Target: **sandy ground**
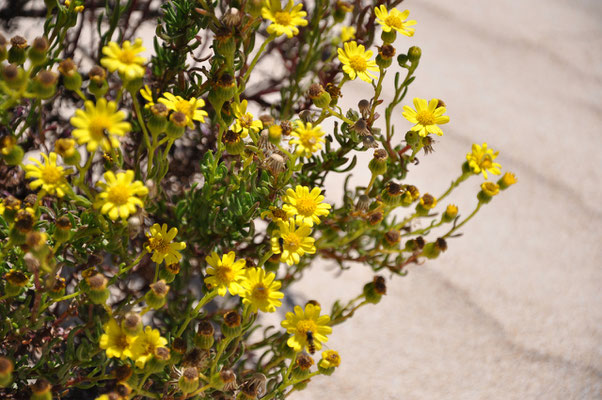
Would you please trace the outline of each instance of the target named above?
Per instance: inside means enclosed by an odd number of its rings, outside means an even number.
[[[459,173],[459,166],[473,142],[486,142],[501,153],[498,159],[506,171],[516,172],[520,182],[493,201],[463,230],[464,236],[449,242],[449,250],[437,260],[410,268],[409,276],[390,281],[388,296],[377,306],[365,307],[348,323],[336,328],[328,345],[342,354],[342,367],[331,377],[317,377],[306,391],[293,395],[291,399],[602,399],[602,318],[601,225],[602,139],[597,131],[602,121],[602,2],[553,0],[454,1],[410,0],[403,3],[417,22],[415,37],[397,40],[399,50],[417,44],[424,50],[416,80],[407,97],[444,98],[451,120],[437,144],[436,153],[423,159],[408,179],[422,190],[440,194]],[[338,297],[351,298],[372,275],[369,269],[358,265],[337,281],[327,265],[316,268],[296,289],[299,296],[315,297],[325,306]],[[451,198],[467,216],[476,204],[474,195],[482,178],[471,178]],[[398,114],[396,124],[403,130],[410,125]],[[368,174],[357,177],[357,183],[369,181]],[[338,197],[335,180],[329,194]],[[359,94],[365,84],[359,82],[354,87]],[[346,94],[350,106],[358,100]]]
[[[504,0],[494,1],[472,0],[407,0],[404,5],[418,22],[415,37],[398,39],[399,50],[416,44],[424,50],[417,76],[407,97],[440,98],[446,101],[451,120],[436,145],[436,154],[422,158],[420,164],[409,176],[408,182],[418,185],[422,192],[441,193],[455,177],[472,143],[485,141],[499,152],[503,170],[516,172],[520,183],[493,200],[463,231],[464,236],[449,242],[449,249],[440,259],[410,268],[408,277],[391,280],[387,297],[377,306],[364,307],[347,323],[336,328],[327,346],[340,352],[343,362],[332,377],[316,377],[306,391],[291,395],[292,400],[327,399],[602,399],[602,319],[601,225],[602,141],[597,130],[602,124],[602,2],[594,0]],[[327,309],[336,298],[353,298],[373,276],[369,269],[357,264],[337,280],[331,265],[317,265],[292,292],[300,303],[314,297]],[[450,197],[466,216],[475,205],[480,178],[472,178]],[[343,99],[354,107],[367,84],[358,81],[349,86]],[[330,180],[328,198],[340,199],[340,180]],[[353,182],[366,185],[370,175],[358,168]],[[410,126],[399,114],[394,119],[400,133]]]

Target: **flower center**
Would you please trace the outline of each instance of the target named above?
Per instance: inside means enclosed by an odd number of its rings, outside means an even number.
[[[125,350],[129,345],[127,338],[127,335],[123,334],[119,334],[115,339],[115,346],[119,348],[120,349]]]
[[[403,26],[403,24],[400,18],[396,16],[390,15],[385,19],[385,24],[389,26],[394,28],[401,29]]]
[[[245,114],[245,115],[241,117],[239,121],[240,121],[241,126],[248,128],[252,126],[253,120],[253,116],[250,114]]]
[[[297,331],[299,334],[304,335],[308,332],[316,333],[317,329],[317,327],[314,321],[313,320],[309,320],[305,319],[307,320],[302,320],[297,323]]]
[[[296,200],[296,207],[300,215],[311,216],[315,211],[317,207],[317,206],[315,202],[312,198],[308,197],[303,197]]]
[[[122,50],[119,55],[118,57],[119,61],[120,61],[125,64],[133,64],[136,56],[136,55],[137,54],[130,50]]]
[[[300,136],[301,142],[303,143],[304,147],[312,147],[317,143],[317,139],[314,134],[310,131],[304,131]]]
[[[427,110],[422,110],[417,113],[417,114],[416,118],[419,124],[424,126],[433,125],[435,124],[435,118],[432,112],[431,112]]]
[[[259,283],[254,286],[252,293],[253,298],[254,298],[258,300],[265,300],[268,298],[269,292],[268,288],[262,283]]]
[[[357,55],[349,57],[350,66],[357,72],[362,72],[366,71],[367,67],[367,63],[365,59],[361,56]]]
[[[301,244],[301,238],[296,234],[291,232],[287,234],[282,237],[285,243],[284,244],[287,250],[295,252],[300,246]]]
[[[492,160],[490,156],[488,155],[484,155],[480,163],[481,168],[486,169],[488,169],[492,167]]]
[[[216,272],[215,275],[219,281],[225,283],[229,283],[233,281],[235,277],[234,271],[228,266],[222,266],[216,268]]]
[[[45,167],[41,169],[41,177],[44,182],[48,184],[54,184],[58,182],[59,182],[62,177],[61,171],[56,167],[52,166],[45,166]]]
[[[154,251],[156,251],[160,253],[168,253],[170,248],[170,242],[167,241],[161,238],[150,238],[149,241],[149,247]]]
[[[112,187],[108,190],[108,198],[107,196],[108,201],[118,206],[125,205],[128,201],[130,196],[130,192],[128,186],[121,184],[119,184]]]
[[[175,107],[177,111],[183,113],[183,114],[188,115],[192,112],[193,108],[193,103],[192,105],[189,101],[183,100],[177,102]]]
[[[98,141],[102,140],[106,136],[104,130],[111,127],[111,121],[103,115],[97,116],[90,121],[89,126],[89,130],[91,134],[93,140]]]
[[[290,25],[292,19],[290,13],[284,11],[280,11],[275,13],[275,22],[280,25],[286,26]]]

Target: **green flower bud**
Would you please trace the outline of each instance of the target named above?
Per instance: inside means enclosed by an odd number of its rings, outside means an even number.
[[[8,62],[12,64],[21,65],[26,61],[26,50],[28,46],[26,39],[21,36],[15,36],[10,40],[11,44],[11,48],[8,52]]]
[[[55,72],[43,70],[38,73],[34,79],[32,86],[32,90],[38,98],[47,99],[53,96],[56,91],[56,87],[58,80],[58,76]]]
[[[308,355],[304,353],[299,353],[295,360],[295,365],[293,368],[291,375],[293,379],[297,380],[301,380],[305,379],[309,376],[311,367],[314,363],[313,359]]]
[[[165,105],[161,103],[157,103],[150,107],[152,114],[148,123],[148,127],[151,132],[151,134],[155,137],[164,132],[166,128],[167,122],[167,118],[169,111]]]
[[[21,90],[27,83],[28,79],[27,75],[23,69],[14,64],[9,64],[2,69],[2,78],[6,83],[8,87],[14,90]]]
[[[385,189],[381,193],[381,197],[384,203],[388,205],[393,206],[400,204],[402,196],[402,186],[392,181],[387,183]]]
[[[234,132],[229,129],[223,136],[222,140],[228,153],[232,155],[238,155],[242,154],[245,148],[245,145],[239,133]]]
[[[60,138],[55,143],[55,152],[61,156],[66,164],[71,165],[79,165],[81,157],[79,152],[77,151],[76,144],[75,140],[68,138]]]
[[[242,327],[241,322],[242,322],[240,314],[236,311],[232,310],[225,313],[224,316],[224,321],[221,327],[222,332],[225,338],[232,338],[236,337],[240,335],[242,331]]]
[[[171,354],[169,349],[165,347],[159,347],[154,350],[153,356],[145,365],[145,371],[155,373],[163,371],[171,358]]]
[[[210,321],[202,320],[198,326],[197,333],[194,338],[195,345],[202,349],[209,349],[213,346],[214,342],[214,334],[215,332],[213,326]]]
[[[425,246],[423,250],[422,255],[430,259],[434,259],[438,257],[440,253],[440,251],[437,247],[434,242],[430,242],[425,245]]]
[[[452,221],[456,218],[458,213],[458,209],[457,206],[451,204],[449,205],[448,205],[442,217],[443,222],[448,223]]]
[[[88,91],[92,94],[98,99],[104,97],[104,96],[108,90],[108,84],[106,80],[106,70],[99,66],[95,66],[90,70],[89,75],[90,82],[88,87]]]
[[[369,168],[373,175],[382,175],[386,173],[387,169],[387,161],[388,157],[387,152],[383,149],[375,149],[373,159],[369,163]]]
[[[320,84],[315,83],[310,86],[308,91],[308,95],[312,101],[315,106],[320,108],[324,108],[328,107],[332,99],[330,95]]]
[[[375,289],[375,285],[374,282],[370,282],[363,286],[363,294],[366,301],[372,304],[377,304],[381,301],[382,295],[378,293]]]
[[[182,375],[178,381],[179,389],[185,394],[191,393],[198,389],[199,385],[199,377],[198,370],[194,367],[186,367],[183,372]]]
[[[69,90],[75,91],[81,89],[82,83],[82,78],[78,71],[76,66],[74,62],[69,58],[60,62],[58,69],[63,77],[63,82],[65,87]]]
[[[165,133],[170,139],[175,140],[181,137],[185,132],[187,124],[187,116],[180,112],[173,112],[170,116]]]
[[[0,142],[0,154],[4,160],[5,163],[12,166],[20,164],[22,160],[24,155],[24,151],[21,146],[17,145],[17,141],[16,137],[12,136],[4,136]]]
[[[35,38],[31,48],[29,49],[28,56],[32,64],[33,65],[37,66],[42,64],[46,61],[47,57],[47,53],[49,46],[48,40],[44,36]]]
[[[421,57],[421,48],[417,46],[413,46],[409,48],[408,53],[408,57],[409,61],[413,64],[417,64],[419,61]]]
[[[420,144],[420,135],[415,131],[408,131],[405,136],[406,143],[414,148],[418,145]]]
[[[167,284],[173,282],[177,274],[179,273],[180,269],[180,264],[178,263],[174,263],[176,264],[171,264],[167,265],[163,268],[160,269],[159,274],[159,279],[160,279],[164,280]]]
[[[381,38],[383,40],[384,44],[389,44],[394,42],[396,38],[396,31],[392,29],[388,32],[382,31]]]
[[[169,291],[169,287],[164,280],[160,280],[150,285],[150,290],[146,293],[145,298],[147,305],[154,309],[160,309],[166,302],[167,295]]]
[[[124,75],[120,77],[124,83],[124,85],[127,91],[134,94],[139,92],[138,91],[142,88],[143,84],[143,79],[141,78],[137,78],[129,80],[125,79]]]
[[[139,314],[129,311],[124,317],[121,322],[121,328],[127,335],[132,336],[136,336],[143,331],[143,326],[142,319]]]
[[[106,277],[99,273],[97,273],[85,279],[88,286],[88,290],[86,292],[92,303],[97,304],[105,304],[109,297],[110,293],[107,287],[108,281]]]

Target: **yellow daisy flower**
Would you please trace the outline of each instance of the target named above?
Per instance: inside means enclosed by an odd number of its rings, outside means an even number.
[[[123,79],[131,80],[144,77],[145,69],[143,66],[147,59],[137,54],[147,50],[142,45],[142,39],[137,38],[132,46],[131,41],[125,40],[121,48],[116,42],[109,42],[108,45],[103,47],[102,52],[105,56],[100,61],[101,65],[105,67],[111,72],[117,71],[121,75]]]
[[[271,239],[272,252],[275,254],[281,254],[280,260],[290,265],[298,264],[302,255],[307,254],[313,254],[317,251],[314,245],[315,240],[309,236],[311,233],[311,229],[308,225],[304,224],[297,227],[294,218],[290,218],[288,222],[278,224],[279,229],[275,230]]]
[[[132,350],[132,344],[136,338],[135,336],[128,336],[122,329],[115,319],[112,319],[104,325],[104,334],[101,336],[99,345],[101,349],[106,350],[107,357],[111,358],[115,357],[124,360],[124,359],[133,357]]]
[[[485,179],[489,179],[487,173],[489,172],[495,175],[501,175],[500,167],[502,166],[498,163],[493,162],[499,153],[488,147],[487,143],[483,143],[483,145],[473,144],[472,147],[472,152],[467,154],[466,156],[468,163],[474,174],[478,174],[482,172]]]
[[[32,190],[35,190],[41,187],[43,191],[52,195],[56,194],[58,197],[62,197],[70,190],[69,185],[66,179],[67,175],[72,173],[72,170],[57,165],[57,154],[51,151],[48,156],[42,153],[44,164],[42,164],[39,160],[32,158],[28,159],[38,164],[36,165],[30,164],[25,166],[26,178],[36,178],[29,185]]]
[[[75,115],[70,119],[70,123],[77,129],[73,130],[72,135],[78,142],[78,144],[87,144],[87,150],[92,153],[100,146],[104,152],[108,152],[113,148],[119,148],[119,142],[116,136],[123,136],[131,130],[130,122],[122,121],[126,118],[126,114],[122,111],[116,111],[117,107],[116,103],[112,101],[108,102],[103,97],[97,101],[96,105],[91,101],[84,102],[85,111],[79,109],[75,111]]]
[[[314,126],[309,122],[305,123],[301,121],[297,121],[295,129],[291,132],[291,136],[296,137],[290,141],[289,144],[296,144],[297,146],[295,151],[297,155],[308,157],[322,148],[322,143],[324,143],[323,137],[325,133],[319,125]]]
[[[440,100],[436,99],[431,99],[431,101],[427,103],[426,99],[414,98],[413,102],[416,109],[416,111],[409,106],[404,106],[402,115],[409,121],[415,124],[410,130],[418,132],[420,136],[426,137],[429,133],[433,133],[442,136],[443,132],[438,125],[441,124],[445,124],[449,122],[449,116],[442,115],[446,112],[446,108],[442,106],[438,106]]]
[[[321,222],[319,216],[328,216],[331,205],[327,203],[321,203],[325,198],[321,193],[321,189],[316,187],[310,191],[309,187],[297,185],[295,190],[288,188],[286,194],[283,199],[286,204],[283,205],[283,210],[287,212],[288,217],[296,217],[297,224],[304,224],[312,226]]]
[[[148,195],[148,190],[141,181],[134,181],[134,171],[128,170],[124,172],[120,172],[115,175],[112,171],[105,171],[104,176],[106,183],[100,182],[96,183],[104,190],[98,195],[94,206],[101,209],[101,214],[108,214],[109,218],[115,220],[119,217],[126,219],[132,214],[136,212],[136,206],[143,207],[145,203],[139,198]]]
[[[328,350],[322,353],[322,358],[318,365],[321,367],[325,369],[334,368],[339,366],[341,361],[340,356],[337,351],[333,350]]]
[[[301,11],[304,5],[300,4],[294,5],[293,0],[289,0],[284,9],[282,7],[280,0],[267,0],[265,6],[261,9],[262,17],[273,22],[267,27],[267,32],[272,35],[279,36],[284,34],[289,38],[291,38],[299,33],[298,26],[306,26],[309,22],[303,18],[308,14],[304,11]]]
[[[258,309],[264,312],[275,312],[276,308],[281,306],[282,302],[280,301],[285,295],[278,290],[281,286],[281,281],[275,281],[275,274],[272,272],[268,274],[261,268],[248,268],[246,271],[246,278],[242,283],[243,290],[240,294],[243,299],[243,304],[249,304],[252,312],[257,313]]]
[[[209,114],[201,109],[205,104],[204,99],[191,97],[188,101],[180,96],[174,96],[173,94],[165,92],[162,97],[157,100],[169,109],[186,115],[186,123],[189,128],[194,128],[193,120],[199,121],[202,123],[206,122],[204,118]]]
[[[484,193],[489,196],[492,197],[498,194],[500,190],[500,186],[496,183],[488,181],[489,182],[484,182],[481,184],[481,188]]]
[[[158,264],[162,263],[164,260],[167,265],[176,264],[183,256],[178,252],[186,248],[186,244],[183,242],[172,242],[178,232],[177,228],[173,227],[168,231],[168,227],[167,224],[160,225],[155,223],[150,229],[150,233],[147,234],[149,241],[146,247],[147,251],[152,254],[152,261]]]
[[[149,108],[153,106],[154,102],[151,89],[148,85],[144,85],[144,86],[139,92],[140,94],[144,99],[146,101],[145,108]]]
[[[211,255],[206,257],[206,262],[211,266],[206,269],[207,276],[204,281],[206,285],[212,289],[217,288],[219,296],[224,296],[228,292],[234,296],[239,294],[244,290],[241,284],[245,278],[245,273],[244,268],[247,262],[243,259],[235,260],[236,257],[235,252],[232,251],[220,258],[215,251]]]
[[[308,347],[308,332],[313,338],[315,349],[320,351],[322,344],[328,341],[327,335],[332,333],[332,329],[328,324],[331,318],[327,315],[320,316],[321,307],[311,304],[307,304],[304,311],[300,306],[294,306],[294,312],[287,312],[285,320],[281,322],[281,326],[286,329],[288,333],[293,334],[287,341],[288,346],[299,352]]]
[[[341,30],[341,41],[344,42],[355,39],[356,28],[351,26],[343,26]]]
[[[338,57],[343,66],[343,70],[352,81],[357,77],[369,83],[376,77],[368,71],[380,71],[375,61],[370,59],[374,53],[370,50],[366,51],[364,45],[358,45],[356,41],[344,42],[344,49],[338,48]]]
[[[136,337],[131,346],[131,350],[132,354],[131,358],[135,360],[135,366],[141,369],[145,367],[146,362],[152,358],[157,348],[167,346],[167,340],[160,335],[160,331],[156,329],[152,329],[150,326],[146,326],[144,330]]]
[[[410,37],[414,35],[415,29],[408,26],[416,25],[416,20],[405,21],[408,17],[410,12],[407,10],[401,12],[395,8],[388,11],[384,5],[380,5],[379,7],[375,7],[374,11],[377,18],[376,20],[382,27],[382,31],[389,32],[394,30],[406,36]]]
[[[232,110],[236,118],[236,120],[232,130],[237,133],[240,133],[240,136],[244,138],[244,137],[248,136],[249,130],[255,133],[263,129],[263,123],[259,120],[255,120],[252,114],[247,112],[247,100],[243,100],[238,104],[232,104]]]

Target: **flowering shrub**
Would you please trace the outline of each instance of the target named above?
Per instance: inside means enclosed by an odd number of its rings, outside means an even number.
[[[150,3],[107,1],[105,5],[74,0],[47,0],[42,37],[0,36],[0,291],[0,392],[2,399],[194,399],[282,399],[295,390],[302,390],[315,375],[331,375],[342,361],[328,335],[365,306],[379,302],[392,278],[406,274],[409,265],[438,257],[467,222],[497,195],[517,181],[512,173],[502,175],[497,153],[485,144],[473,144],[449,189],[436,197],[410,183],[407,174],[435,145],[432,135],[443,136],[449,117],[442,99],[405,98],[422,56],[411,37],[421,24],[409,19],[410,11],[396,8],[400,1],[313,2],[310,9],[292,0],[242,1],[170,0],[154,10]],[[343,272],[352,261],[373,269],[375,277],[357,294],[340,293],[342,299],[332,304],[295,304],[289,290],[319,258],[336,263]],[[446,199],[452,191],[473,176],[477,206],[463,215]],[[348,176],[359,166],[358,153],[374,154],[367,166],[372,176],[365,186],[350,187]],[[346,83],[358,79],[365,93],[353,109],[341,108],[339,98],[354,95]],[[332,172],[342,176],[343,199],[332,198],[324,181]],[[156,22],[155,39],[137,37],[144,21]],[[385,75],[394,76],[393,98],[381,96]],[[264,313],[283,315],[280,327],[266,325]],[[258,65],[280,65],[263,77]],[[82,44],[81,33],[89,35],[97,48]],[[393,115],[406,117],[403,123],[392,125]]]

